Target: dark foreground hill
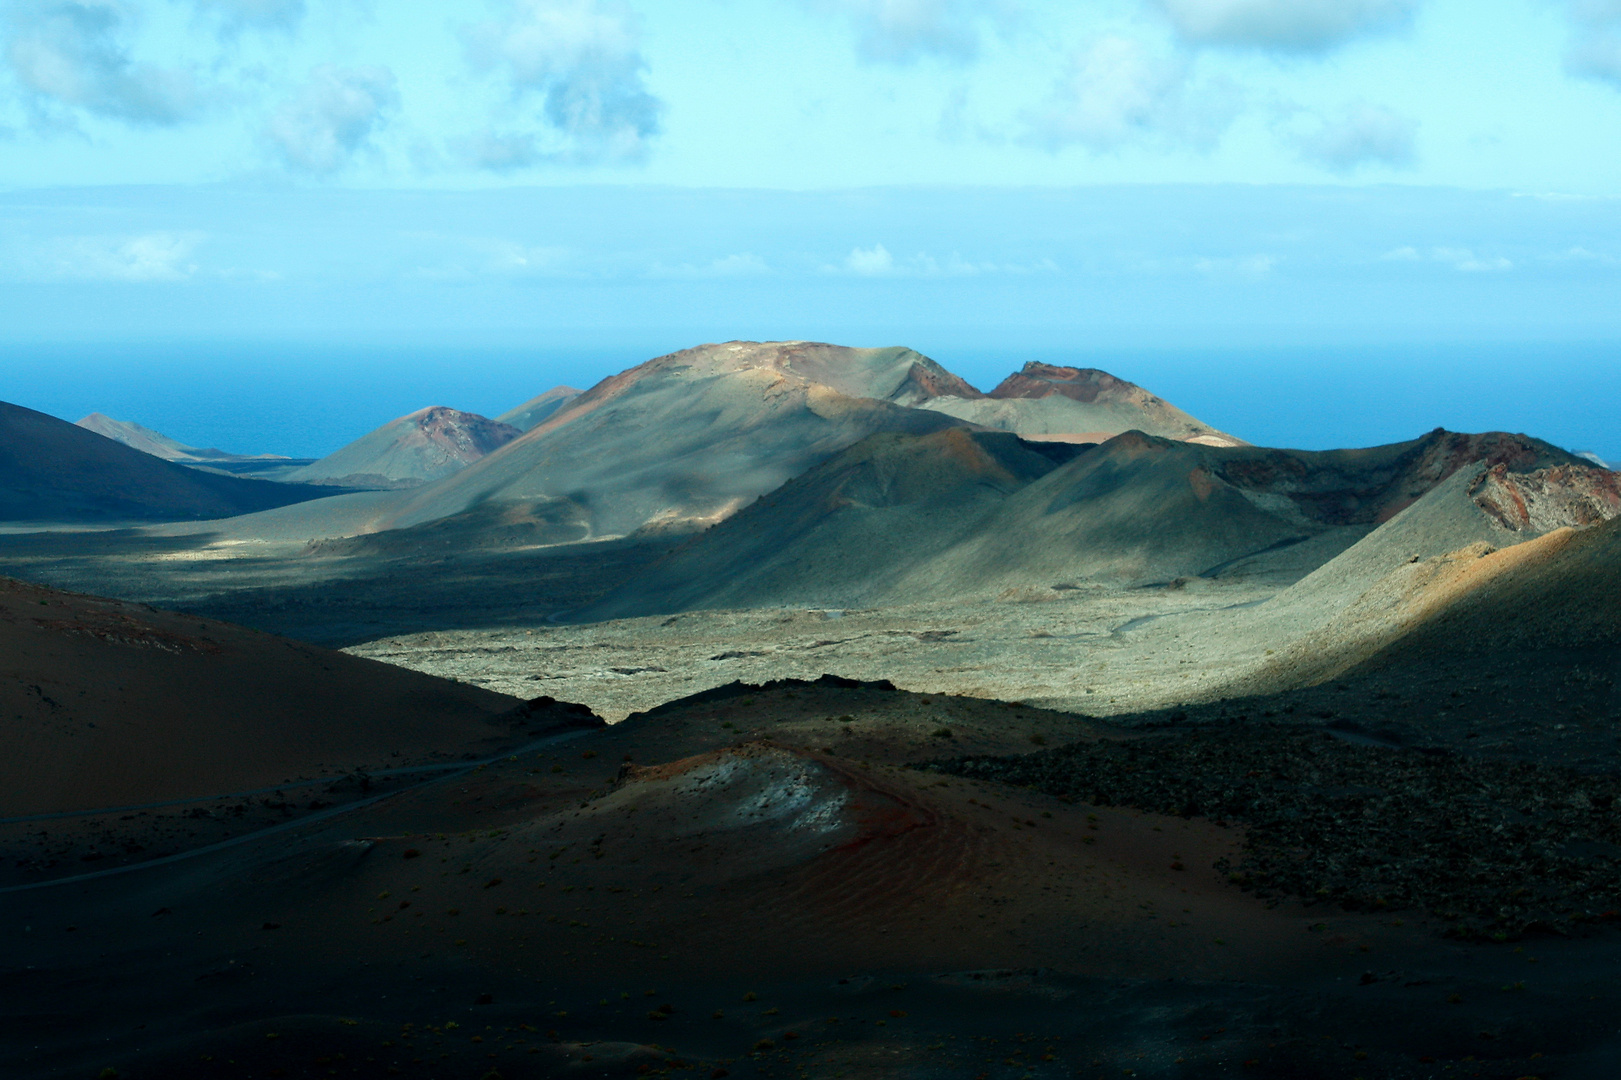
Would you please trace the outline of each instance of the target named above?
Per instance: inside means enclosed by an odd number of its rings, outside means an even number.
[[[1410,442],[1366,449],[1316,452],[1203,445],[1128,432],[1094,448],[1041,458],[1034,443],[993,443],[985,436],[953,433],[869,440],[805,474],[702,535],[576,618],[591,620],[704,608],[790,604],[836,607],[931,600],[983,591],[1094,581],[1132,585],[1260,569],[1280,554],[1321,565],[1381,527],[1463,468],[1517,477],[1555,466],[1571,469],[1571,476],[1603,475],[1540,440],[1497,433],[1470,436],[1437,431]],[[1478,529],[1448,532],[1446,550],[1509,530],[1463,492],[1461,518]],[[1557,507],[1525,524],[1525,539],[1569,521]]]
[[[487,754],[521,742],[526,723],[504,714],[521,703],[504,695],[210,620],[0,579],[0,817],[162,802],[260,789],[295,780],[459,759],[463,754]]]
[[[0,402],[0,520],[40,522],[165,521],[226,518],[331,496],[331,490],[212,474],[165,461],[75,425],[26,408]]]

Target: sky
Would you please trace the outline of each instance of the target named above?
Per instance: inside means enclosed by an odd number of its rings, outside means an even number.
[[[1269,413],[1260,399],[1239,410],[1257,438],[1282,440],[1304,408],[1338,439],[1384,427],[1343,391],[1380,365],[1422,365],[1424,415],[1456,415],[1454,397],[1537,370],[1544,385],[1498,403],[1498,426],[1563,425],[1621,457],[1621,437],[1591,393],[1555,394],[1574,363],[1593,387],[1621,366],[1621,0],[412,0],[0,0],[0,397],[54,409],[144,407],[141,423],[202,417],[211,383],[239,396],[274,355],[283,381],[336,364],[376,373],[343,391],[365,417],[462,378],[464,406],[563,381],[586,384],[634,361],[708,339],[797,338],[916,346],[986,386],[1022,357],[1100,359],[1205,397],[1177,402],[1199,415],[1243,402],[1216,387],[1269,379],[1298,396]],[[307,451],[344,442],[336,422],[303,440]],[[243,418],[238,447],[276,434]],[[223,432],[193,419],[190,441]]]

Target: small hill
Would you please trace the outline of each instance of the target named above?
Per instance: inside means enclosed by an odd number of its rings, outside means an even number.
[[[787,485],[697,539],[577,618],[595,619],[703,608],[777,605],[840,606],[919,602],[978,592],[1072,584],[1085,580],[1124,584],[1166,583],[1184,577],[1216,576],[1293,551],[1309,551],[1306,569],[1332,559],[1468,465],[1477,464],[1519,491],[1536,486],[1520,474],[1555,466],[1585,471],[1560,449],[1521,436],[1435,432],[1411,442],[1364,449],[1314,452],[1196,444],[1129,432],[1060,459],[1038,457],[1035,444],[1015,440],[998,445],[986,432],[870,440]],[[1481,530],[1497,528],[1487,509],[1470,502],[1470,521]]]
[[[0,402],[0,521],[171,521],[224,518],[321,498],[332,493],[320,488],[211,474],[169,462],[49,415]]]
[[[526,432],[536,426],[582,393],[579,389],[567,386],[558,386],[495,418],[497,422],[506,424]]]
[[[1097,369],[1066,367],[1032,362],[1002,381],[990,394],[947,393],[918,403],[922,407],[946,413],[985,427],[1013,432],[1025,438],[1077,442],[1100,442],[1131,429],[1160,437],[1220,446],[1248,445],[1202,422],[1138,386]]]
[[[356,487],[411,487],[449,476],[521,435],[519,428],[470,413],[435,405],[398,418],[337,451],[287,475],[288,481]]]
[[[493,753],[520,740],[531,719],[502,716],[521,702],[500,694],[206,619],[0,579],[0,703],[5,751],[0,757],[0,816],[147,803],[260,788],[293,779],[459,758],[466,753]]]

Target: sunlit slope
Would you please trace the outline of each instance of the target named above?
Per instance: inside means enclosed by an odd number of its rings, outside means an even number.
[[[519,429],[485,417],[435,405],[394,420],[316,462],[288,474],[286,479],[296,482],[347,484],[353,486],[414,486],[452,474],[519,436]]]
[[[921,403],[921,407],[943,412],[989,428],[1013,432],[1026,438],[1076,442],[1100,442],[1131,429],[1166,438],[1224,446],[1245,445],[1243,441],[1216,429],[1142,388],[1098,369],[1066,367],[1030,362],[987,394],[943,395]]]

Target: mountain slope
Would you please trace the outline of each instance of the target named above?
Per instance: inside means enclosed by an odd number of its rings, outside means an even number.
[[[216,464],[226,462],[255,462],[276,463],[294,460],[281,455],[240,455],[212,448],[193,447],[134,422],[115,420],[97,411],[77,421],[75,425],[138,450],[166,460],[184,463]]]
[[[0,716],[4,716],[5,752],[0,758],[0,815],[54,812],[212,795],[273,785],[295,778],[458,758],[465,753],[493,753],[519,740],[523,723],[501,715],[521,702],[499,694],[206,619],[0,579]]]
[[[1365,449],[1315,452],[1201,445],[1128,432],[1055,465],[1004,470],[989,484],[992,444],[985,433],[957,437],[963,453],[947,452],[948,434],[853,448],[706,533],[577,618],[594,619],[702,608],[792,604],[840,606],[915,602],[1001,589],[1096,581],[1139,584],[1221,574],[1288,549],[1309,549],[1319,562],[1331,559],[1468,465],[1492,466],[1514,486],[1521,474],[1550,466],[1581,469],[1561,450],[1525,437],[1492,434],[1473,436],[1437,431],[1412,442]],[[1001,454],[1029,463],[1034,444],[1012,443]],[[1468,504],[1480,530],[1500,529],[1483,507]]]
[[[1074,454],[1070,448],[1025,443],[1011,434],[952,428],[920,437],[887,433],[872,435],[719,524],[642,575],[627,589],[578,615],[593,620],[643,613],[650,597],[658,597],[658,608],[765,606],[802,600],[809,588],[825,607],[859,606],[911,569],[956,543],[1007,497]]]
[[[286,476],[289,481],[357,486],[414,486],[450,475],[520,436],[517,428],[470,413],[435,405],[396,419],[329,455]]]
[[[569,386],[558,386],[495,418],[497,422],[507,424],[521,431],[528,431],[548,418],[558,410],[580,395],[583,391]]]
[[[318,488],[217,475],[165,461],[55,417],[10,404],[0,403],[0,521],[169,521],[224,518],[321,498],[329,493]]]
[[[722,517],[875,431],[899,431],[921,434],[962,424],[950,417],[894,403],[914,397],[923,382],[955,379],[932,362],[905,349],[848,349],[818,344],[733,342],[699,347],[660,357],[598,383],[521,437],[455,475],[405,497],[391,525],[411,525],[460,513],[481,502],[569,500],[580,508],[594,536],[623,535],[642,529],[684,529]]]
[[[1140,387],[1102,371],[1030,362],[1019,372],[1007,377],[989,394],[947,394],[917,403],[921,407],[943,412],[986,427],[1013,432],[1025,438],[1097,443],[1131,429],[1166,438],[1223,446],[1247,445],[1240,440],[1214,429]]]

